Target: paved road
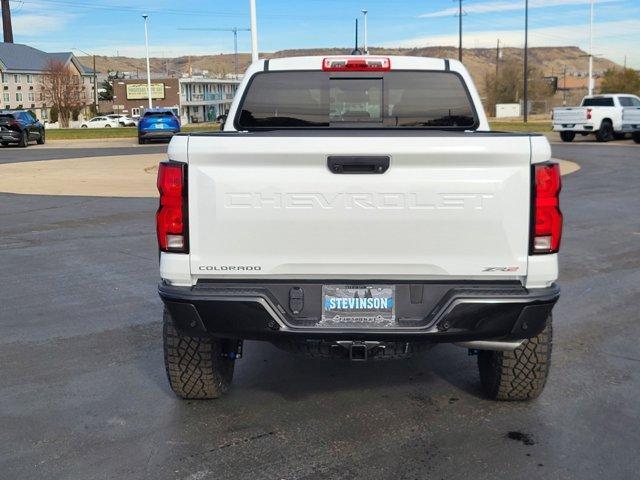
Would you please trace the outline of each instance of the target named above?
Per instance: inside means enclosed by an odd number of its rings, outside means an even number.
[[[161,306],[155,292],[157,269],[153,228],[154,200],[0,195],[0,268],[4,275],[0,296],[0,467],[2,478],[129,479],[207,479],[442,478],[453,479],[534,478],[567,479],[638,478],[640,437],[640,347],[639,294],[640,286],[640,148],[614,147],[554,146],[554,155],[578,161],[583,169],[565,178],[562,202],[567,224],[561,259],[563,296],[555,311],[554,364],[546,393],[533,403],[493,403],[481,397],[474,359],[457,347],[443,346],[408,362],[356,364],[316,361],[285,354],[266,344],[248,342],[229,396],[213,402],[181,402],[170,392],[164,375],[160,335]]]
[[[137,155],[143,153],[163,153],[167,151],[167,144],[161,144],[160,143],[141,146],[119,147],[102,147],[98,148],[84,147],[72,148],[40,147],[30,146],[24,149],[12,145],[0,148],[0,164],[36,161],[91,157],[100,156],[125,155]]]

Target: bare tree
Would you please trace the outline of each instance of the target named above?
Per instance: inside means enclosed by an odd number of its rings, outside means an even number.
[[[486,98],[485,105],[488,109],[490,114],[495,113],[495,105],[499,103],[516,103],[522,100],[523,80],[522,64],[519,60],[513,59],[508,59],[501,64],[497,78],[495,72],[488,72],[485,77],[485,84]],[[528,83],[528,99],[531,101],[539,101],[548,100],[552,97],[553,93],[551,86],[545,80],[541,71],[534,68],[529,68]]]
[[[44,72],[42,89],[46,101],[49,106],[57,108],[59,117],[60,126],[64,128],[69,127],[69,121],[73,112],[78,110],[85,104],[84,99],[84,87],[81,76],[74,72],[71,67],[58,60],[50,60],[45,68]]]

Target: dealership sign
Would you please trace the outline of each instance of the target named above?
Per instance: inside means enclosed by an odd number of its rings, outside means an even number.
[[[126,96],[128,100],[144,99],[148,99],[148,86],[145,82],[145,84],[126,84]],[[151,91],[152,99],[165,99],[165,87],[163,83],[151,83]]]

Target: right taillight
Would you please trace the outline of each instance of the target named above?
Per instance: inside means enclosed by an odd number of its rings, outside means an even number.
[[[593,109],[589,108],[587,110],[587,119],[590,120],[592,119],[592,110]]]
[[[157,184],[160,195],[159,207],[156,216],[157,235],[159,248],[163,252],[182,253],[188,253],[188,230],[187,191],[186,180],[187,168],[186,164],[175,162],[163,162],[159,164]]]
[[[559,249],[561,240],[563,219],[559,206],[559,197],[561,186],[560,165],[553,163],[533,165],[532,232],[530,254],[556,253]]]

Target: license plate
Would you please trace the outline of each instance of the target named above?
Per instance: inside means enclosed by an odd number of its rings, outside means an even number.
[[[159,123],[155,123],[157,124],[154,124],[154,128],[157,129],[162,129],[164,128],[164,124]]]
[[[332,285],[324,285],[322,299],[322,318],[319,327],[357,328],[373,328],[390,327],[395,325],[395,286],[387,285],[346,285],[342,286]]]

